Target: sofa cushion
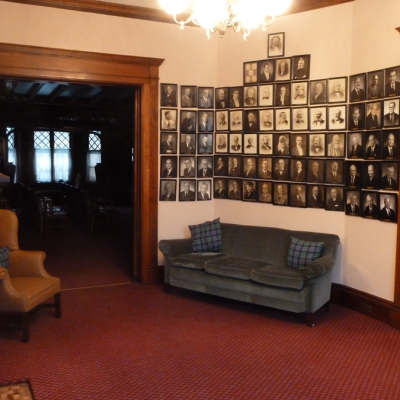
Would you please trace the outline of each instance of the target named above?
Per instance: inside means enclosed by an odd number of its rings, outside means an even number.
[[[218,252],[222,250],[222,238],[221,231],[220,220],[218,217],[217,219],[200,224],[196,225],[188,225],[191,232],[193,251],[196,252]]]
[[[5,268],[5,269],[9,270],[9,247],[5,246],[5,247],[0,248],[0,266]]]
[[[247,258],[232,256],[224,256],[216,259],[207,261],[205,264],[205,271],[211,274],[246,280],[250,280],[250,276],[253,269],[262,267],[268,264],[267,262]]]
[[[203,252],[201,253],[192,253],[182,254],[178,256],[171,257],[170,261],[172,266],[187,268],[192,269],[205,270],[205,262],[211,260],[224,256],[224,254],[212,252]]]
[[[304,271],[300,269],[296,269],[287,267],[278,267],[270,265],[255,269],[251,273],[250,279],[255,282],[261,283],[261,284],[284,288],[297,289],[301,290],[303,288],[304,282],[307,278]]]
[[[287,259],[287,266],[294,268],[303,269],[314,260],[320,257],[325,242],[313,242],[297,239],[292,236]]]

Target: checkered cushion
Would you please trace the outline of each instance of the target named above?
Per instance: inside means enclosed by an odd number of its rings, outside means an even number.
[[[287,262],[287,266],[292,268],[303,269],[308,265],[314,260],[320,257],[324,243],[325,242],[312,242],[301,240],[291,237],[291,243],[288,254]]]
[[[6,245],[5,247],[0,248],[0,266],[6,268],[8,271],[9,267],[9,249]]]
[[[188,225],[191,232],[193,252],[218,252],[222,250],[222,236],[221,232],[220,219],[218,218],[212,221],[208,221],[202,224],[194,225]]]

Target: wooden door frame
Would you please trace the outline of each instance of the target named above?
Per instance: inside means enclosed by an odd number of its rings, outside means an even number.
[[[107,54],[0,43],[0,77],[31,80],[56,81],[86,84],[95,84],[126,85],[138,87],[132,118],[135,114],[135,131],[133,199],[133,268],[132,273],[133,279],[144,284],[158,283],[162,272],[158,267],[157,256],[158,226],[158,197],[154,195],[158,190],[158,103],[159,67],[164,60],[162,59]]]

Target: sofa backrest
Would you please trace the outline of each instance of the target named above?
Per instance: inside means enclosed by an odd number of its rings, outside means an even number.
[[[251,226],[221,223],[223,250],[223,254],[252,258],[266,261],[276,266],[286,266],[288,252],[290,245],[292,236],[298,239],[316,242],[324,242],[322,256],[331,256],[335,259],[339,240],[338,235],[303,231],[296,231],[270,227]]]

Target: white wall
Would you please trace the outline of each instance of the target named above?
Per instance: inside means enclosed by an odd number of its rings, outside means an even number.
[[[178,26],[137,20],[4,2],[0,2],[0,42],[149,57],[166,58],[160,69],[160,82],[204,86],[233,86],[242,84],[243,62],[267,58],[267,34],[260,31],[253,31],[245,43],[239,35],[229,31],[222,40],[216,34],[208,42],[202,29],[186,27],[182,33]],[[340,235],[342,246],[333,280],[388,300],[393,300],[396,230],[396,225],[346,216],[344,214],[310,209],[299,210],[262,204],[252,204],[223,200],[184,204],[159,203],[159,238],[189,237],[188,225],[220,216],[224,222],[268,225],[294,229],[332,232]],[[400,3],[396,0],[358,0],[346,4],[278,18],[270,28],[269,32],[285,32],[286,38],[285,56],[311,54],[311,79],[328,78],[353,74],[398,65],[400,57],[400,35],[393,29],[399,25]],[[164,261],[159,254],[160,265]]]

